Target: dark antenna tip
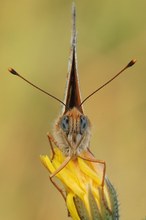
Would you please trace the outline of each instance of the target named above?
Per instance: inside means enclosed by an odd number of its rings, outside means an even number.
[[[136,62],[137,60],[136,59],[132,59],[127,65],[127,68],[133,66]]]
[[[20,76],[19,75],[14,69],[10,67],[9,69],[8,67],[8,71],[14,75]]]

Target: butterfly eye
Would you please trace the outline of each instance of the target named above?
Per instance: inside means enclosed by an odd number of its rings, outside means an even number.
[[[85,116],[81,115],[80,118],[80,128],[81,134],[83,134],[87,127],[88,123],[87,118]]]
[[[68,131],[69,133],[69,117],[67,116],[63,116],[61,120],[61,127],[63,130],[63,131],[67,133]]]

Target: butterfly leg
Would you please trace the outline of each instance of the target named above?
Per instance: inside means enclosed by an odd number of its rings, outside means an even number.
[[[105,199],[104,190],[104,185],[106,173],[106,162],[101,160],[95,160],[93,153],[91,152],[89,148],[88,147],[88,152],[90,155],[92,161],[98,163],[103,164],[103,174],[101,186],[102,188],[102,200],[105,206],[110,213],[111,211],[109,208]]]
[[[60,166],[61,167],[58,167],[55,171],[55,172],[50,175],[50,180],[57,190],[60,192],[66,202],[66,196],[64,194],[62,189],[54,182],[52,178],[58,174],[69,162],[72,158],[69,156],[68,156]]]
[[[50,146],[52,154],[51,161],[54,159],[55,153],[54,148],[52,143],[56,144],[56,143],[53,137],[50,133],[47,133],[47,135]],[[64,194],[62,189],[54,182],[56,181],[53,181],[53,177],[56,175],[51,174],[49,177],[51,182],[55,187],[61,194],[64,200],[66,200],[66,198]]]
[[[91,154],[89,150],[88,153],[88,155],[84,157],[85,156],[77,156],[84,160],[96,163],[102,164],[103,166],[103,173],[101,185],[103,188],[105,179],[106,171],[106,162],[102,160],[99,160],[95,159],[92,153]],[[89,156],[90,154],[90,158]]]
[[[54,182],[52,178],[54,177],[49,176],[51,177],[49,177],[51,182],[55,187],[61,194],[64,200],[66,201],[66,197],[63,191],[55,182],[55,180]]]
[[[54,159],[55,152],[54,149],[52,142],[57,146],[57,143],[54,139],[52,135],[48,132],[47,135],[50,146],[52,154],[51,161]]]
[[[105,199],[104,191],[104,187],[106,172],[106,162],[101,160],[96,160],[93,154],[92,153],[88,148],[87,151],[88,149],[88,155],[87,153],[84,157],[80,156],[77,156],[84,160],[89,161],[94,163],[98,163],[103,165],[103,174],[101,183],[101,187],[102,191],[101,192],[102,200],[105,206],[110,213],[111,211],[109,208]]]

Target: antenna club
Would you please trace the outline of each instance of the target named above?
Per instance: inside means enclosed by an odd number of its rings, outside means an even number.
[[[136,63],[136,59],[131,60],[129,63],[128,62],[127,68],[132,66]]]
[[[18,77],[18,73],[12,68],[8,68],[8,71],[14,75],[17,75]]]

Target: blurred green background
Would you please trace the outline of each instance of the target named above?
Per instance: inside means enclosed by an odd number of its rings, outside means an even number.
[[[71,24],[71,0],[24,0],[20,1],[16,0],[10,1],[0,1],[0,91],[1,95],[0,120],[0,219],[7,220],[41,220],[52,219],[56,220],[67,219],[67,213],[63,199],[49,181],[48,174],[39,160],[39,154],[49,154],[48,141],[46,137],[47,131],[51,131],[53,123],[60,111],[60,104],[37,91],[16,77],[8,73],[7,68],[13,67],[30,80],[63,100],[65,87],[70,46]],[[85,1],[76,1],[77,13],[78,47],[78,65],[82,95],[83,99],[123,67],[133,58],[137,58],[138,61],[135,66],[127,70],[123,75],[86,102],[84,106],[85,112],[92,121],[92,133],[91,148],[97,158],[107,161],[107,174],[117,190],[119,198],[121,219],[128,220],[142,219],[146,214],[146,139],[145,135],[146,129],[146,59],[146,0],[125,0],[121,1],[111,0]]]

